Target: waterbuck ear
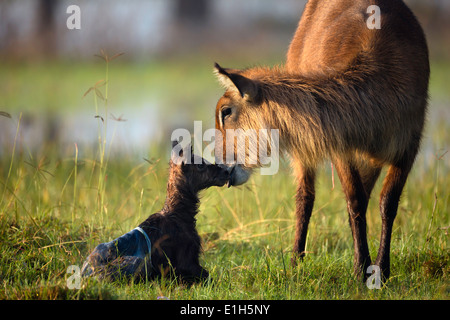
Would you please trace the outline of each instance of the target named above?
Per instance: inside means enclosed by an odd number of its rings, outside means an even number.
[[[219,81],[226,89],[231,90],[236,90],[240,93],[241,97],[250,100],[256,100],[258,93],[259,89],[257,83],[254,81],[241,75],[237,72],[230,69],[222,68],[219,64],[215,63],[214,71]]]

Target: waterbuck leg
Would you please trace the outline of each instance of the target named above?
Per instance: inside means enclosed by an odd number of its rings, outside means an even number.
[[[352,232],[354,248],[354,271],[356,275],[361,276],[361,275],[365,276],[365,272],[371,263],[367,240],[366,212],[368,203],[368,197],[363,185],[360,175],[356,167],[352,163],[343,161],[338,159],[334,163],[346,197],[350,224]]]
[[[361,167],[358,167],[358,171],[360,174],[361,180],[363,184],[364,188],[366,192],[367,198],[369,201],[374,186],[376,182],[379,177],[382,167],[374,166],[367,164]]]
[[[298,166],[300,167],[296,167],[296,174],[298,182],[298,186],[296,196],[296,226],[295,241],[294,243],[292,264],[296,265],[298,258],[303,258],[305,255],[305,251],[307,231],[315,199],[315,170]]]
[[[388,279],[390,274],[390,247],[391,237],[394,220],[396,216],[400,197],[412,164],[407,163],[401,163],[396,165],[391,165],[384,180],[380,200],[380,210],[382,222],[382,226],[380,244],[375,264],[380,267],[383,281]]]

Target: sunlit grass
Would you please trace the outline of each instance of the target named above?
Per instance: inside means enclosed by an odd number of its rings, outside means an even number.
[[[352,274],[353,248],[345,201],[337,178],[333,189],[330,163],[324,163],[318,176],[316,201],[309,229],[306,259],[295,268],[290,263],[294,234],[295,186],[288,163],[282,163],[279,173],[273,176],[260,176],[257,170],[248,183],[238,188],[212,188],[203,192],[197,226],[203,241],[202,265],[210,271],[211,281],[205,285],[195,285],[189,288],[167,278],[147,283],[104,283],[94,279],[84,280],[81,290],[69,290],[66,284],[68,265],[81,265],[88,254],[99,243],[111,240],[132,229],[154,212],[160,210],[164,202],[170,141],[151,145],[149,153],[145,158],[132,153],[108,157],[109,142],[104,139],[104,132],[100,131],[93,151],[88,152],[89,146],[75,145],[67,146],[69,153],[64,155],[50,143],[33,149],[23,144],[20,134],[4,145],[0,153],[0,299],[155,299],[160,296],[175,299],[449,299],[449,254],[448,250],[450,178],[448,123],[427,126],[426,141],[434,154],[420,153],[406,185],[394,226],[392,245],[392,277],[380,290],[370,290]],[[84,108],[92,110],[92,117],[106,113],[99,108],[104,100],[92,101],[97,95],[82,97],[88,88],[105,77],[105,64],[100,60],[98,64],[48,64],[8,67],[0,75],[0,107],[12,117],[0,116],[0,126],[9,126],[20,132],[22,126],[20,114],[35,108],[55,112],[61,108]],[[211,74],[210,66],[166,62],[162,64],[149,63],[146,68],[118,60],[108,70],[108,93],[101,91],[103,98],[107,97],[109,108],[123,101],[133,101],[141,95],[153,95],[168,117],[175,117],[186,102],[192,106],[197,118],[208,120],[215,105],[210,103],[222,93]],[[381,224],[378,207],[379,181],[375,188],[368,210],[368,231],[371,256],[375,257],[378,247]],[[108,116],[108,127],[97,117],[99,130],[114,130],[114,121]],[[438,87],[432,87],[432,92],[442,90]]]
[[[352,242],[345,206],[339,184],[331,192],[330,173],[326,171],[319,176],[319,192],[311,223],[305,260],[295,268],[291,267],[290,262],[294,230],[293,197],[295,188],[289,175],[283,172],[271,178],[255,175],[247,186],[237,189],[213,188],[202,193],[202,203],[197,225],[203,240],[202,264],[210,271],[212,284],[188,288],[168,279],[144,284],[120,282],[111,285],[87,280],[79,293],[66,287],[66,270],[69,265],[81,265],[88,254],[98,243],[109,241],[134,227],[151,213],[159,210],[163,205],[167,167],[162,161],[153,166],[146,162],[134,167],[128,162],[111,161],[107,169],[106,210],[102,219],[96,213],[97,191],[95,185],[90,186],[91,164],[87,162],[78,168],[76,201],[78,210],[72,211],[73,193],[69,186],[62,195],[60,190],[74,162],[63,162],[48,179],[33,180],[34,171],[22,171],[23,176],[11,175],[13,185],[16,179],[33,181],[16,192],[14,196],[23,200],[23,208],[14,201],[1,213],[0,243],[3,289],[3,298],[46,299],[107,298],[156,299],[159,295],[175,299],[365,299],[440,299],[448,297],[449,256],[448,251],[448,187],[444,184],[449,178],[448,173],[439,177],[411,175],[401,203],[393,234],[392,257],[392,277],[382,290],[370,291],[351,274],[353,257]],[[372,257],[376,254],[379,236],[380,222],[375,196],[369,212],[369,241]],[[435,207],[434,191],[437,187],[441,190]],[[258,189],[258,201],[252,186],[253,182]],[[19,158],[13,167],[21,165]],[[70,221],[74,213],[74,225]],[[5,198],[10,199],[12,195],[6,194]]]

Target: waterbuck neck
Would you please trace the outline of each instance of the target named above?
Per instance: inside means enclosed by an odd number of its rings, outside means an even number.
[[[164,213],[176,213],[188,217],[193,217],[197,214],[198,210],[199,204],[198,192],[193,191],[188,182],[183,175],[182,177],[172,173],[169,174],[169,178],[167,186],[166,197],[164,207],[162,211]]]

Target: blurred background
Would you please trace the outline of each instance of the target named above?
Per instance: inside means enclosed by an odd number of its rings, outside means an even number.
[[[45,153],[49,145],[63,157],[74,154],[74,143],[85,157],[98,144],[99,128],[107,125],[107,141],[112,155],[130,154],[149,157],[152,145],[170,145],[170,134],[174,128],[185,128],[192,131],[194,119],[203,121],[203,130],[214,126],[214,110],[217,100],[223,92],[212,73],[213,62],[219,62],[222,66],[239,68],[262,64],[282,64],[289,44],[306,1],[292,0],[132,0],[128,1],[104,0],[93,1],[81,0],[60,1],[46,0],[0,0],[0,113],[0,156],[10,156],[15,140],[29,153]],[[432,70],[430,112],[423,152],[430,157],[448,149],[450,57],[450,0],[406,0],[423,26],[429,43]],[[101,50],[110,57],[118,53],[125,53],[109,63],[107,90],[105,85],[98,88],[99,94],[95,95],[95,90],[84,96],[87,90],[106,77],[106,62],[95,55],[102,55]],[[80,6],[81,29],[68,30],[65,22],[72,14],[65,12],[70,5]],[[103,99],[106,93],[108,99],[107,110]]]

